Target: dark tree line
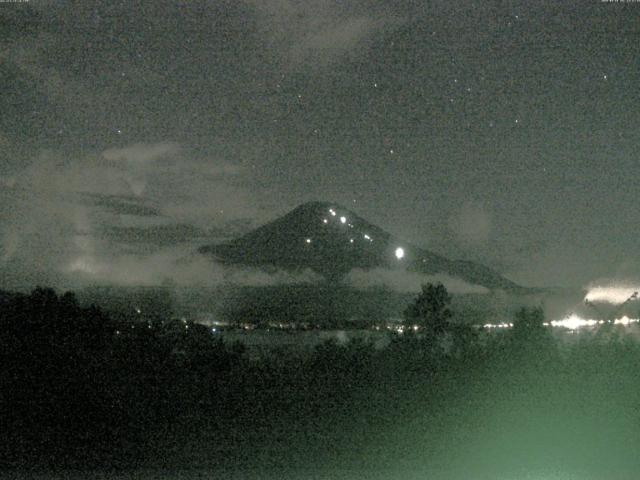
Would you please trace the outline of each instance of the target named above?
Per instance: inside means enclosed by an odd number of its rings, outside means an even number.
[[[209,335],[209,330],[204,327],[167,321],[157,325],[142,323],[135,319],[114,321],[96,307],[81,307],[72,293],[57,295],[52,289],[38,288],[27,294],[3,294],[0,308],[0,401],[3,432],[0,444],[0,457],[4,462],[21,464],[38,461],[62,464],[78,459],[84,464],[111,458],[138,458],[146,438],[157,424],[169,418],[179,418],[184,412],[181,408],[191,400],[183,387],[200,370],[211,372],[226,372],[239,362],[242,354],[237,348],[233,351]]]
[[[28,294],[0,294],[0,413],[3,433],[0,439],[0,460],[14,466],[42,463],[48,465],[124,465],[157,464],[159,458],[179,462],[188,445],[216,446],[216,453],[202,453],[212,462],[234,461],[243,464],[252,460],[245,453],[280,447],[289,456],[298,444],[321,451],[341,441],[353,448],[351,434],[364,424],[392,426],[400,415],[412,416],[416,405],[463,394],[464,378],[482,378],[498,366],[506,371],[518,364],[539,365],[542,372],[554,356],[555,345],[542,325],[545,316],[540,309],[524,309],[516,314],[514,330],[482,344],[478,332],[455,323],[450,307],[451,297],[442,285],[426,285],[405,311],[405,323],[421,327],[416,334],[397,335],[387,349],[377,349],[365,340],[353,340],[342,345],[332,341],[322,343],[308,356],[283,351],[261,361],[250,361],[241,345],[226,345],[205,326],[168,318],[149,323],[138,318],[114,320],[96,307],[81,307],[71,292],[59,295],[52,290],[39,288]],[[440,343],[449,345],[447,349],[433,348]],[[391,403],[397,411],[392,415],[388,412]]]

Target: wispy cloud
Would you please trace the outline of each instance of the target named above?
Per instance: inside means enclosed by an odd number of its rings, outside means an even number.
[[[367,7],[358,7],[356,3],[340,4],[326,0],[311,2],[304,2],[292,0],[278,0],[272,1],[246,0],[256,14],[258,28],[262,33],[269,48],[288,63],[320,66],[324,66],[350,55],[358,55],[366,52],[368,43],[378,32],[391,23],[397,23],[397,19],[391,19],[375,9],[370,3]]]
[[[104,151],[101,155],[108,160],[129,162],[135,164],[147,164],[169,155],[178,153],[179,149],[178,144],[166,142],[167,143],[151,143],[153,144],[138,143],[130,146],[119,148],[111,148]]]
[[[186,255],[182,249],[167,248],[150,255],[142,255],[128,254],[109,259],[96,257],[79,257],[67,267],[67,274],[73,276],[75,283],[106,284],[128,286],[159,286],[168,282],[177,286],[194,287],[241,286],[267,286],[300,283],[319,283],[323,278],[309,270],[296,274],[282,271],[267,272],[259,269],[227,266],[216,263],[206,256],[197,254]]]
[[[123,215],[146,216],[157,216],[160,214],[158,210],[155,206],[149,205],[138,197],[94,194],[87,193],[85,194],[79,194],[79,203],[86,202],[86,204],[103,208],[115,214]]]
[[[4,203],[9,206],[0,218],[0,271],[4,280],[14,286],[20,284],[49,283],[51,278],[80,276],[86,281],[139,281],[149,282],[158,278],[164,270],[171,272],[170,260],[179,252],[186,256],[197,248],[196,240],[209,241],[228,232],[245,229],[262,220],[258,200],[242,181],[244,173],[240,165],[225,160],[194,157],[171,141],[157,144],[135,144],[127,147],[107,149],[100,154],[86,155],[81,158],[70,158],[48,152],[37,155],[25,169],[3,178],[0,189]],[[181,270],[185,282],[188,270],[204,277],[206,268]]]
[[[395,270],[379,268],[368,270],[354,269],[347,275],[347,282],[355,288],[364,289],[376,287],[385,287],[391,290],[404,293],[416,293],[420,291],[422,285],[428,283],[442,283],[450,293],[457,294],[484,294],[489,292],[488,288],[478,285],[470,284],[461,279],[442,274],[430,275],[426,275],[415,272],[411,272],[404,270]]]
[[[130,226],[114,227],[105,227],[103,230],[103,236],[115,242],[126,244],[140,245],[155,248],[165,246],[170,246],[182,244],[193,241],[194,239],[206,237],[206,232],[192,225],[171,223],[173,224],[155,225],[147,227],[134,227]]]

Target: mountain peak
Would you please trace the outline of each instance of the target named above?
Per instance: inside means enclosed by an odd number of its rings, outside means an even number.
[[[343,206],[335,202],[319,201],[310,201],[299,205],[289,212],[286,216],[294,216],[305,215],[326,217],[327,215],[332,216],[336,216],[340,211],[340,216],[347,215],[354,217],[354,213]]]
[[[291,212],[299,211],[301,212],[326,210],[333,207],[333,208],[340,207],[337,203],[333,202],[322,201],[316,200],[312,200],[314,201],[309,201],[301,204],[294,208]]]

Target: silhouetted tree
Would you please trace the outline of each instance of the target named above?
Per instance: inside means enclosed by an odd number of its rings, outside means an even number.
[[[449,306],[451,302],[451,297],[444,285],[440,283],[434,284],[429,283],[422,286],[422,290],[415,300],[409,304],[404,313],[405,324],[410,327],[416,325],[422,328],[428,337],[432,338],[446,332],[449,328],[449,321],[452,315]]]
[[[513,325],[513,329],[511,337],[513,341],[512,345],[513,349],[510,353],[512,359],[531,372],[541,371],[546,365],[555,363],[557,354],[557,347],[549,329],[544,326],[545,315],[542,307],[522,307],[516,312]]]
[[[519,336],[525,336],[530,337],[538,334],[544,331],[544,310],[539,306],[537,307],[522,307],[515,312],[514,327],[514,335]]]

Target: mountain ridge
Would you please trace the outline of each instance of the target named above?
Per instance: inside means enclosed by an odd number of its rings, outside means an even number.
[[[330,281],[340,282],[348,272],[356,268],[366,270],[377,268],[399,269],[428,275],[443,274],[458,278],[494,290],[498,289],[523,292],[529,289],[507,279],[487,266],[464,260],[453,260],[406,242],[364,219],[349,209],[337,203],[322,201],[310,201],[302,204],[280,217],[238,238],[218,244],[200,247],[199,252],[213,257],[221,263],[266,268],[279,268],[291,271],[310,269],[320,274]]]

